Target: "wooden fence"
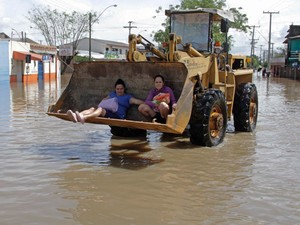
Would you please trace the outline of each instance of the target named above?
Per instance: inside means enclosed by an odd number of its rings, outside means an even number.
[[[300,68],[284,67],[279,67],[277,71],[272,74],[276,77],[280,77],[294,79],[300,80]]]

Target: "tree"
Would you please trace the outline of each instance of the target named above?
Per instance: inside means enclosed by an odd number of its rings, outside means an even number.
[[[221,9],[226,6],[225,2],[227,1],[225,0],[181,0],[181,9],[194,9],[199,7],[206,8],[212,8]]]
[[[164,45],[162,44],[168,42],[169,38],[170,24],[170,19],[167,17],[165,20],[165,22],[161,24],[164,28],[164,30],[161,29],[156,32],[153,32],[153,40],[158,43],[160,47]],[[161,14],[165,12],[164,11],[162,7],[160,6],[156,11],[157,14]],[[179,9],[180,7],[180,5],[175,5],[177,6],[171,5],[169,5],[169,9]],[[155,18],[156,16],[152,17]]]
[[[252,59],[253,61],[251,63],[254,69],[255,68],[260,68],[258,67],[262,64],[261,63],[258,56],[257,55],[253,55]]]
[[[169,8],[172,9],[195,9],[200,7],[203,8],[208,8],[223,9],[226,5],[226,0],[181,0],[181,4],[176,6],[170,5]],[[247,15],[240,13],[241,7],[238,8],[232,8],[228,9],[233,13],[234,18],[234,22],[230,23],[230,27],[241,31],[246,33],[251,27],[247,25],[248,21]],[[170,28],[170,22],[168,17],[165,22],[161,25],[165,28],[164,30],[160,29],[160,30],[154,33],[154,40],[161,45],[163,43],[168,41]],[[225,35],[222,33],[220,33],[220,26],[221,25],[217,24],[213,26],[213,35],[215,39],[221,42],[225,42]],[[233,45],[234,40],[232,36],[229,35],[228,38],[229,48]],[[160,6],[156,12],[156,13],[160,13],[163,11]]]
[[[286,55],[286,49],[282,47],[277,47],[275,51],[274,52],[274,56],[272,57],[276,58],[285,57]]]
[[[69,14],[65,12],[60,12],[56,9],[52,10],[49,6],[45,8],[44,6],[36,7],[36,6],[28,12],[27,19],[35,26],[34,28],[40,31],[45,39],[45,40],[48,45],[55,46],[71,43],[73,47],[73,56],[64,56],[60,57],[63,62],[62,73],[64,72],[76,54],[76,51],[79,43],[79,39],[83,38],[87,34],[89,30],[89,20],[91,19],[91,24],[95,24],[98,20],[98,16],[96,12],[80,13],[74,11]]]

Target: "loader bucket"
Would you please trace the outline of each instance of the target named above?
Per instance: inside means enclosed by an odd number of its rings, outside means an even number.
[[[144,100],[147,96],[149,91],[154,85],[153,80],[155,75],[160,74],[164,76],[167,85],[173,89],[175,96],[178,101],[177,108],[167,119],[167,124],[153,123],[150,118],[146,118],[137,111],[137,106],[133,105],[129,109],[125,120],[105,118],[100,117],[87,119],[86,123],[95,123],[116,126],[160,131],[170,133],[182,133],[188,124],[192,107],[193,82],[188,77],[188,71],[185,65],[179,62],[139,62],[117,61],[98,61],[94,62],[85,62],[74,65],[74,71],[68,85],[56,103],[49,106],[47,114],[65,120],[69,120],[65,112],[70,109],[74,111],[80,111],[92,107],[96,107],[103,98],[107,96],[109,92],[113,91],[116,80],[120,78],[124,80],[126,84],[126,92],[137,98]]]

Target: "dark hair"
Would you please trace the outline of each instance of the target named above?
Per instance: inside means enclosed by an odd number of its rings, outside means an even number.
[[[122,79],[118,79],[115,84],[115,88],[117,85],[121,85],[119,84],[123,85],[123,86],[126,90],[126,86],[125,83]]]
[[[164,84],[165,82],[165,80],[163,76],[159,74],[154,77],[154,82],[156,79],[156,78],[160,77],[162,80]]]

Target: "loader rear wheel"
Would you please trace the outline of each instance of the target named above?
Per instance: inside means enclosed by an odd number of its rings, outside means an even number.
[[[138,129],[136,129],[124,127],[110,126],[111,128],[111,133],[116,136],[123,137],[137,137],[146,136],[147,132],[146,130]]]
[[[214,89],[210,89],[207,93],[197,94],[194,96],[196,97],[193,103],[193,107],[190,122],[190,140],[192,144],[211,147],[211,146],[215,146],[222,142],[225,136],[227,124],[227,108],[224,94],[220,90]]]
[[[258,97],[257,90],[255,84],[251,83],[242,83],[244,84],[240,84],[236,92],[234,103],[233,111],[234,119],[234,126],[236,131],[250,132],[255,130],[257,121],[258,113]]]

